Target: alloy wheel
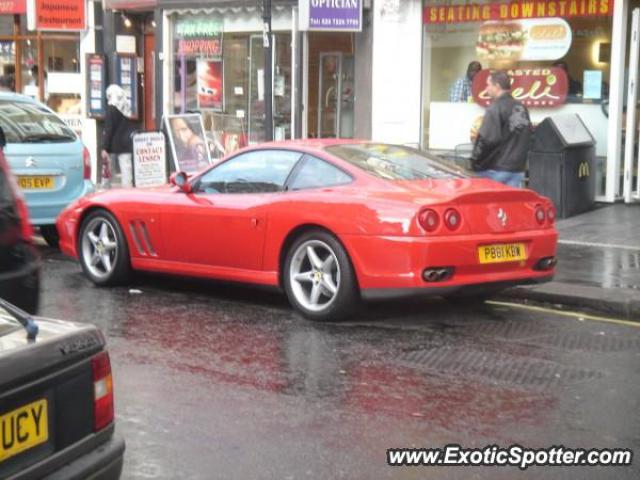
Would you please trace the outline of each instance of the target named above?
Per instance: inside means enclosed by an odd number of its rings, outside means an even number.
[[[97,217],[92,219],[85,229],[82,240],[82,251],[83,261],[90,273],[96,277],[102,279],[110,275],[115,268],[118,251],[117,237],[113,226],[105,219],[101,217]]]
[[[315,312],[321,312],[328,308],[335,300],[339,292],[341,279],[339,264],[335,253],[330,246],[319,240],[308,240],[300,245],[294,253],[290,266],[289,276],[291,289],[296,299],[305,309]]]

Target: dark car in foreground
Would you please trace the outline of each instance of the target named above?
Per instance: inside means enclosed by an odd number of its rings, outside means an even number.
[[[33,231],[29,221],[27,208],[14,176],[11,172],[4,155],[5,137],[2,129],[0,129],[0,297],[11,302],[30,313],[35,313],[38,305],[39,287],[39,275],[40,267],[38,257],[32,241]]]
[[[115,434],[113,386],[110,362],[103,335],[95,326],[42,318],[33,319],[24,312],[0,300],[0,479],[47,479],[51,480],[118,479],[121,473],[125,446],[123,439]]]

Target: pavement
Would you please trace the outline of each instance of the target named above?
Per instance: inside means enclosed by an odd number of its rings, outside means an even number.
[[[527,302],[553,304],[576,308],[581,308],[640,322],[640,204],[601,204],[593,211],[569,218],[558,220],[557,227],[559,233],[558,264],[554,281],[541,285],[513,288],[503,293],[501,297]]]

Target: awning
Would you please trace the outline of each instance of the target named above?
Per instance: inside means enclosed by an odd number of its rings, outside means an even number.
[[[103,0],[105,10],[126,10],[147,11],[151,11],[155,9],[158,4],[158,0]]]
[[[211,0],[201,1],[187,0],[157,0],[158,7],[165,10],[173,10],[190,11],[196,13],[225,13],[229,12],[234,13],[260,11],[262,10],[262,0]],[[298,4],[297,0],[272,0],[272,10],[278,10]]]

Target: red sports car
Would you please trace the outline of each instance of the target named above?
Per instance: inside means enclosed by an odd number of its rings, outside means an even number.
[[[351,312],[359,299],[389,298],[406,295],[433,295],[478,298],[513,285],[549,281],[554,274],[556,248],[555,211],[552,202],[530,190],[510,188],[486,179],[474,178],[432,156],[406,147],[361,141],[331,139],[278,142],[247,148],[190,178],[184,173],[173,174],[171,184],[160,188],[111,190],[80,199],[61,214],[57,222],[62,252],[80,259],[84,272],[97,286],[125,282],[131,269],[268,285],[284,289],[292,305],[309,318],[320,320],[341,318]]]

